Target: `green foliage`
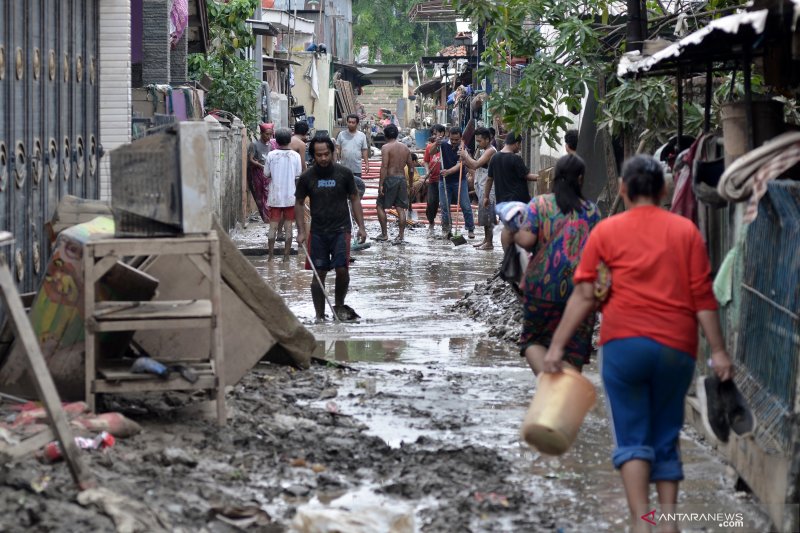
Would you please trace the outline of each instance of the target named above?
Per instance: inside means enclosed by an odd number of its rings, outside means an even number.
[[[553,146],[559,145],[563,134],[569,126],[569,119],[558,114],[562,105],[570,109],[578,109],[586,90],[595,90],[599,71],[603,65],[599,52],[602,47],[593,24],[596,16],[599,21],[607,14],[607,2],[588,3],[583,0],[509,0],[502,2],[487,0],[462,0],[457,9],[476,25],[486,24],[488,45],[481,61],[487,66],[479,71],[479,77],[494,78],[496,73],[507,69],[507,60],[513,57],[529,58],[529,62],[522,71],[518,83],[509,85],[501,83],[496,84],[490,103],[490,111],[500,116],[510,130],[520,132],[530,128],[542,136],[547,143]]]
[[[642,138],[648,141],[665,141],[676,128],[677,109],[675,83],[673,79],[662,77],[650,77],[639,80],[622,80],[619,85],[607,92],[601,106],[601,116],[598,126],[607,129],[612,136],[631,136],[643,131]]]
[[[206,101],[206,108],[225,110],[239,117],[247,126],[252,128],[258,123],[259,117],[258,97],[260,85],[253,63],[243,57],[244,50],[254,45],[255,40],[244,20],[253,16],[259,0],[231,0],[226,3],[216,0],[208,0],[207,5],[210,31],[211,47],[207,56],[200,54],[190,55],[188,60],[189,74],[192,79],[199,80],[205,74],[213,79]]]
[[[378,50],[381,50],[382,62],[386,64],[399,63],[412,63],[427,55],[436,55],[443,46],[451,45],[456,34],[455,23],[431,23],[428,29],[424,23],[409,22],[408,15],[411,9],[420,0],[353,0],[353,44],[357,55],[359,48],[365,45],[369,47],[369,60],[374,62]],[[425,50],[426,30],[428,34],[428,51]]]

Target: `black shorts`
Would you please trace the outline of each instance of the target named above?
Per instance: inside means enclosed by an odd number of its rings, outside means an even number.
[[[409,207],[408,190],[405,176],[387,176],[384,181],[382,195],[379,199],[380,205],[385,209],[396,207],[400,209],[404,209]]]
[[[342,232],[338,233],[322,234],[316,234],[312,232],[309,236],[308,249],[309,257],[306,258],[305,270],[312,270],[309,261],[313,261],[314,267],[319,271],[327,271],[338,268],[348,268],[350,255],[351,234]]]
[[[363,197],[365,195],[366,187],[364,180],[362,179],[361,174],[355,174],[354,172],[354,175],[356,186],[359,192],[360,197]]]

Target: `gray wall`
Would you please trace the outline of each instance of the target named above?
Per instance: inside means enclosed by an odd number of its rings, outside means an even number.
[[[143,0],[143,36],[142,81],[143,85],[156,84],[167,84],[170,80],[170,51],[169,40],[170,36],[169,17],[172,0]]]

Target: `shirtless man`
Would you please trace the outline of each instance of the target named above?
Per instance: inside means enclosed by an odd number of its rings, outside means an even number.
[[[406,210],[409,206],[409,198],[408,193],[414,181],[415,169],[409,148],[396,140],[399,134],[397,126],[390,125],[383,129],[387,143],[381,148],[382,158],[379,181],[379,195],[376,203],[378,219],[381,227],[381,234],[374,240],[383,241],[388,241],[386,209],[395,207],[398,215],[399,223],[399,234],[392,244],[405,244],[403,239],[406,223]]]
[[[307,167],[306,156],[307,147],[306,143],[306,139],[309,129],[308,123],[305,121],[299,121],[294,125],[294,130],[289,147],[300,155],[301,159],[301,165],[302,171],[305,171]]]

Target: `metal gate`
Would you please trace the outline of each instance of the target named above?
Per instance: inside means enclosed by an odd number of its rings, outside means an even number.
[[[0,4],[0,229],[13,232],[16,242],[12,249],[3,251],[21,290],[34,291],[49,259],[50,247],[46,226],[60,198],[66,194],[95,199],[99,193],[98,166],[99,132],[98,109],[98,0],[3,0]]]

